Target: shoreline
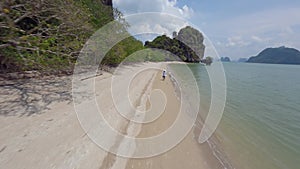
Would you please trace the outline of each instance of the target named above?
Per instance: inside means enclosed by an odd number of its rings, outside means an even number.
[[[72,76],[74,73],[74,65],[72,68],[56,70],[55,69],[48,71],[36,70],[16,71],[0,71],[0,80],[16,80],[35,79],[39,79],[55,77],[59,77]],[[144,62],[137,62],[123,63],[119,65],[128,66],[140,65],[146,63],[163,63],[167,64],[171,63],[178,64],[189,64],[186,62],[175,61],[161,62],[153,62],[148,61]],[[98,72],[99,71],[104,72],[109,73],[113,73],[116,69],[119,66],[113,67],[115,66],[101,65],[100,64]]]
[[[222,166],[223,167],[227,169],[234,169],[229,159],[226,155],[224,151],[216,133],[214,133],[208,141],[202,144],[199,143],[199,146],[204,148],[205,150],[209,152],[210,156],[213,155],[216,160],[217,158],[218,164],[219,162]],[[201,111],[207,111],[200,107],[199,114],[197,115],[197,119],[195,122],[195,123],[194,127],[192,131],[193,133],[193,137],[197,140],[200,134],[201,130],[203,126],[203,122],[205,121],[205,116],[204,119],[203,119],[200,114],[201,114]],[[174,88],[175,88],[177,94],[180,95],[180,90],[179,88],[177,92],[178,84],[176,80],[172,80]],[[176,72],[169,64],[168,67],[169,68],[174,72],[171,79],[175,76],[180,79],[181,78]]]
[[[12,116],[0,116],[0,122],[1,126],[0,135],[0,165],[8,169],[12,168],[16,169],[21,168],[79,168],[104,169],[108,167],[117,169],[129,167],[131,164],[140,169],[142,163],[146,168],[149,163],[152,160],[155,168],[162,166],[166,166],[162,168],[179,168],[180,165],[175,165],[177,161],[181,162],[190,168],[203,168],[207,169],[220,167],[208,149],[206,145],[199,145],[195,139],[191,130],[183,141],[179,145],[165,153],[152,159],[146,158],[141,161],[134,159],[127,159],[112,154],[105,151],[95,144],[87,135],[80,125],[73,107],[69,102],[64,100],[57,102],[53,102],[47,109],[43,109],[29,116],[16,114]],[[160,80],[160,71],[154,70],[155,71],[144,72],[137,76],[130,88],[130,99],[141,109],[145,109],[149,108],[148,94],[154,88],[160,89],[167,93],[167,97],[170,97],[171,106],[168,106],[168,112],[157,120],[155,130],[152,131],[153,126],[139,125],[130,122],[119,114],[113,105],[114,103],[109,94],[111,87],[112,74],[104,72],[104,75],[86,79],[86,81],[91,81],[95,80],[96,86],[95,92],[97,103],[103,108],[103,115],[109,124],[118,131],[122,133],[137,137],[143,137],[160,133],[171,125],[174,119],[174,113],[171,113],[178,108],[180,102],[175,95],[175,88],[170,80],[168,75],[165,82]],[[125,65],[120,75],[121,78],[127,78],[128,73],[134,73],[145,68],[161,68],[169,63],[150,63],[150,62],[133,66]],[[42,83],[33,83],[28,81],[27,87],[37,92],[42,95],[45,89]],[[111,150],[117,149],[126,145],[122,138],[111,138],[112,144]],[[21,93],[12,93],[5,88],[0,86],[0,93],[7,93],[6,98],[0,96],[0,101],[9,98],[13,99]],[[48,88],[51,89],[50,98],[57,88],[56,83],[51,81]],[[69,83],[59,87],[64,88],[63,95],[71,87]],[[35,102],[39,106],[44,100]],[[69,81],[69,78],[62,78],[62,81]],[[121,80],[118,86],[124,85]]]
[[[219,169],[223,168],[219,161],[215,157],[208,144],[207,143],[200,145],[197,141],[194,135],[194,126],[191,131],[187,135],[180,143],[170,150],[160,155],[144,159],[130,159],[127,163],[127,169],[138,168],[148,168],[146,167],[155,168],[170,168],[174,169],[179,168],[200,168],[206,169],[210,168]],[[163,90],[168,100],[168,104],[165,110],[159,119],[147,124],[142,125],[142,129],[138,135],[139,138],[145,138],[157,135],[161,133],[170,127],[175,120],[180,104],[180,90],[179,93],[176,90],[177,84],[174,76],[169,74],[164,82],[162,81],[160,76],[161,72],[157,72],[156,77],[154,81],[152,90],[159,89]],[[163,64],[163,68],[169,67],[168,62]],[[147,103],[147,110],[150,106],[149,100]],[[180,161],[180,163],[174,163],[174,161]]]

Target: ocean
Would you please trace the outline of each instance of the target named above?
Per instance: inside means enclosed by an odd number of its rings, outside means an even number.
[[[226,102],[224,112],[221,120],[214,134],[208,141],[211,149],[220,161],[224,164],[224,168],[249,169],[300,169],[300,65],[294,65],[257,64],[251,63],[224,63],[223,66],[226,74],[227,90]],[[214,69],[214,63],[210,66],[205,66],[198,64],[188,64],[198,84],[201,99],[200,104],[201,109],[198,120],[203,122],[209,109],[211,101],[211,93],[209,77],[206,69]],[[169,66],[177,75],[183,77],[180,71],[185,65],[173,64]]]

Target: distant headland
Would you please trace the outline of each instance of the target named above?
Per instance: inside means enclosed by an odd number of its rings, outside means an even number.
[[[256,56],[250,57],[247,62],[252,63],[260,63],[279,64],[300,64],[300,51],[296,49],[292,48],[287,48],[289,47],[281,46],[283,47],[273,48],[269,48],[265,49]]]

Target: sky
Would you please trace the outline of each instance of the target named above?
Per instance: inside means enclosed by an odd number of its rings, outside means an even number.
[[[233,60],[240,58],[247,58],[256,55],[264,49],[268,47],[276,47],[285,46],[300,49],[300,0],[113,0],[114,7],[121,11],[125,16],[138,15],[147,12],[153,12],[164,13],[176,16],[183,19],[170,19],[170,17],[153,15],[142,16],[139,20],[135,19],[129,19],[129,24],[134,26],[130,28],[132,32],[156,32],[160,34],[164,34],[171,35],[172,31],[177,31],[181,28],[187,25],[191,25],[199,29],[212,44],[219,54],[220,57],[229,57]],[[151,40],[151,35],[148,39]]]

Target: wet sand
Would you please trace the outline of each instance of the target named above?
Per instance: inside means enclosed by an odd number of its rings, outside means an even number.
[[[222,168],[222,167],[215,157],[214,157],[207,144],[198,144],[194,135],[193,128],[181,142],[169,151],[163,154],[149,158],[143,159],[130,159],[127,163],[126,169],[141,169],[139,168],[148,169],[163,169],[167,168],[174,169],[180,169],[184,168],[195,169],[205,169],[214,168],[212,169]],[[180,99],[176,97],[175,89],[169,77],[168,77],[163,81],[160,75],[162,73],[158,72],[155,79],[153,83],[152,90],[158,89],[162,90],[165,94],[167,98],[167,103],[166,108],[162,115],[158,119],[153,122],[143,125],[138,137],[143,138],[155,136],[161,133],[170,127],[174,122],[179,113],[180,105]],[[150,108],[150,104],[148,101],[147,107]],[[165,67],[166,65],[162,66]]]

